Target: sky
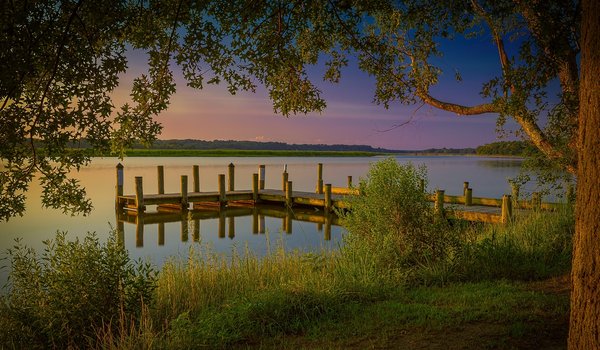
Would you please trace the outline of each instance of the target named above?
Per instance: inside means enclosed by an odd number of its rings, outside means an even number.
[[[498,141],[496,130],[496,116],[492,114],[464,117],[425,105],[408,106],[392,103],[388,109],[373,103],[375,80],[357,68],[355,61],[351,59],[349,67],[342,71],[342,79],[336,84],[321,81],[322,66],[309,68],[309,74],[327,102],[327,107],[323,112],[286,117],[275,114],[265,89],[259,85],[256,93],[240,92],[232,97],[224,86],[206,85],[201,91],[187,87],[179,70],[175,68],[177,91],[172,97],[169,109],[161,113],[157,119],[164,126],[159,139],[244,140],[316,144],[359,144],[390,149],[414,150],[432,148],[455,148],[476,147],[483,144]],[[431,90],[433,97],[451,102],[469,105],[485,102],[479,95],[482,83],[499,73],[500,68],[496,48],[483,37],[467,41],[443,43],[444,57],[438,60],[444,72],[439,85]],[[132,77],[144,73],[143,53],[130,52],[130,68],[124,80],[129,82]],[[130,85],[124,83],[116,93],[126,96]],[[460,70],[463,80],[458,84],[454,79],[455,70]]]

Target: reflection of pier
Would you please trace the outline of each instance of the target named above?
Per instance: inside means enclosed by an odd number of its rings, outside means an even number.
[[[158,224],[158,245],[165,245],[165,223],[181,222],[180,237],[182,242],[188,241],[191,227],[193,241],[200,241],[200,224],[202,220],[218,219],[218,237],[223,238],[228,237],[232,240],[235,236],[235,218],[252,216],[252,234],[262,234],[266,233],[265,217],[282,218],[282,232],[292,234],[292,220],[316,223],[318,232],[324,231],[324,240],[331,240],[331,226],[340,224],[336,214],[304,208],[284,209],[277,206],[267,206],[263,205],[257,206],[232,205],[224,208],[216,206],[208,206],[187,211],[160,209],[156,212],[138,212],[125,210],[117,212],[118,229],[122,235],[124,231],[124,223],[136,224],[136,246],[143,247],[144,235],[144,226]]]

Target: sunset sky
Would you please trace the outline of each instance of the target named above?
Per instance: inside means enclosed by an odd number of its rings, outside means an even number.
[[[424,105],[403,106],[394,102],[387,111],[383,106],[372,103],[375,80],[359,70],[353,61],[343,72],[340,83],[334,84],[321,81],[322,67],[311,67],[309,72],[322,91],[328,106],[323,113],[285,117],[274,113],[267,92],[260,86],[256,93],[243,92],[231,97],[224,86],[207,85],[202,91],[186,87],[182,76],[176,70],[177,92],[172,98],[170,108],[157,118],[164,128],[160,139],[176,139],[280,141],[289,143],[330,144],[363,144],[391,149],[417,149],[451,147],[472,147],[499,140],[495,130],[496,116],[491,114],[467,117],[462,117]],[[500,72],[497,53],[492,43],[483,38],[468,41],[444,43],[445,56],[439,61],[444,72],[441,84],[431,91],[435,97],[452,102],[470,105],[484,102],[479,95],[482,83]],[[130,53],[130,67],[125,80],[143,72],[143,53]],[[454,79],[455,70],[459,70],[464,79],[458,84]],[[116,92],[126,96],[128,91],[125,84]],[[406,121],[410,123],[396,128],[392,127]]]

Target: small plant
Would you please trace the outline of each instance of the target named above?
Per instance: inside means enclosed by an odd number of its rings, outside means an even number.
[[[118,334],[120,321],[135,322],[140,318],[144,305],[151,302],[157,274],[149,264],[135,263],[130,260],[127,252],[113,233],[105,244],[101,244],[94,233],[90,233],[82,240],[67,241],[65,232],[58,232],[54,240],[44,241],[45,248],[41,256],[34,250],[24,246],[19,242],[7,252],[12,261],[7,295],[0,300],[1,319],[0,340],[3,347],[32,347],[53,348],[82,347],[89,345],[101,329],[105,332],[108,324],[113,326],[112,334]]]

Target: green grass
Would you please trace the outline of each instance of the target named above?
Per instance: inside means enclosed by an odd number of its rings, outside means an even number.
[[[129,149],[124,153],[130,157],[368,157],[382,155],[384,153],[348,151],[323,151],[267,150],[245,150],[225,149],[203,150],[162,149]]]

